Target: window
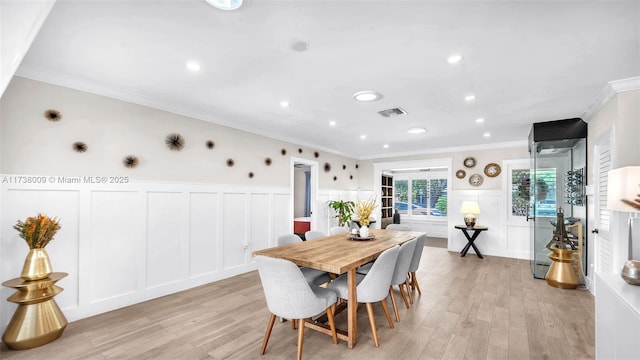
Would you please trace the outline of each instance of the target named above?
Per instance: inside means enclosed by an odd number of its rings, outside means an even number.
[[[446,170],[424,172],[403,174],[394,174],[394,207],[399,213],[414,216],[434,217],[444,219],[446,219],[447,213],[447,174]]]
[[[512,210],[512,216],[527,216],[528,212],[530,197],[530,173],[529,169],[513,169],[511,173],[511,184],[512,202],[511,206]]]
[[[535,199],[531,199],[534,204],[535,208],[535,216],[551,217],[555,217],[557,212],[556,181],[556,171],[555,167],[550,169],[538,169],[536,173],[535,188],[534,194],[529,194],[532,198],[535,194]]]

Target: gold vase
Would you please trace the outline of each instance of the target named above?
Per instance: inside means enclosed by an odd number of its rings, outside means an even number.
[[[28,281],[38,280],[47,278],[52,272],[51,264],[47,253],[44,248],[34,248],[29,251],[25,260],[21,274],[21,278]]]
[[[551,286],[564,289],[575,289],[578,284],[577,276],[573,264],[575,260],[573,256],[574,250],[551,248],[547,248],[553,252],[547,256],[553,260],[553,261],[545,277],[547,283]]]

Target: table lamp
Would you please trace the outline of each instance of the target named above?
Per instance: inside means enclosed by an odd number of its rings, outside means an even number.
[[[640,260],[632,260],[633,254],[633,230],[634,220],[640,211],[640,166],[629,166],[626,167],[610,170],[608,174],[607,207],[610,211],[625,212],[630,213],[628,220],[628,252],[629,250],[628,260],[624,265],[621,274],[622,278],[629,284],[640,285]]]
[[[479,204],[475,201],[463,201],[460,212],[465,214],[464,221],[467,227],[471,227],[475,226],[476,220],[476,214],[480,214]]]

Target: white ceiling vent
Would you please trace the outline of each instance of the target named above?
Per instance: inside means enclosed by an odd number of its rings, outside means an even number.
[[[378,112],[381,116],[386,117],[398,116],[407,114],[407,112],[403,109],[399,107],[395,108],[394,108],[383,110]]]

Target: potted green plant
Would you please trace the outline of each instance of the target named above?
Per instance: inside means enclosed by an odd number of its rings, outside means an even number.
[[[335,216],[338,220],[338,226],[350,226],[351,220],[355,207],[355,203],[352,201],[332,200],[327,202],[330,208],[334,210]]]

